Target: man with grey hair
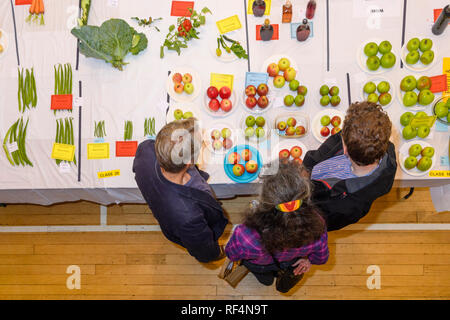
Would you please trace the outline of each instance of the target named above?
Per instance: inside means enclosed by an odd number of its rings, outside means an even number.
[[[169,240],[186,248],[191,255],[201,262],[206,262],[218,260],[224,257],[223,247],[218,245],[218,239],[222,234],[228,222],[207,181],[209,177],[207,173],[200,170],[195,166],[201,147],[201,135],[198,129],[196,120],[192,118],[185,120],[179,120],[169,123],[160,130],[155,141],[147,140],[141,143],[137,150],[133,165],[133,170],[137,184],[143,196],[159,223],[163,233]]]

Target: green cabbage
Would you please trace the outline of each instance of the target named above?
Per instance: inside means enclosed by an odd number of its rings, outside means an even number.
[[[111,19],[104,22],[100,27],[96,26],[84,26],[72,28],[71,32],[79,41],[79,49],[84,56],[104,60],[120,70],[123,70],[123,66],[127,64],[124,60],[125,56],[129,53],[136,55],[147,48],[148,42],[147,38],[144,33],[139,33],[125,21],[121,19]]]

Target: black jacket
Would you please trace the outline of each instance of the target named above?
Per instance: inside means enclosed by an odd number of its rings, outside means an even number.
[[[133,170],[137,184],[143,196],[159,223],[163,234],[170,240],[184,247],[200,262],[207,262],[216,259],[220,253],[220,248],[217,241],[222,234],[228,222],[219,203],[207,192],[170,182],[163,176],[155,154],[155,141],[147,140],[139,144],[133,164]],[[206,181],[209,177],[208,173],[198,170]]]
[[[314,204],[320,208],[327,221],[327,227],[328,231],[338,230],[346,226],[357,222],[368,213],[374,200],[390,191],[393,184],[397,167],[394,144],[389,143],[388,151],[382,159],[379,166],[374,172],[367,176],[347,179],[343,180],[334,178],[333,179],[317,180],[312,180],[314,188],[312,198]],[[309,171],[317,164],[337,155],[343,154],[343,148],[341,134],[339,133],[330,137],[320,146],[318,150],[308,151],[305,155],[303,163]]]

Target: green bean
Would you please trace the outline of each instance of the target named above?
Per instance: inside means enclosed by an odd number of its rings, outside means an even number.
[[[62,94],[63,89],[63,85],[62,81],[63,73],[62,65],[60,63],[58,66],[58,94]]]
[[[22,88],[21,73],[19,67],[18,70],[18,100],[19,108],[19,112],[21,112],[22,103],[21,102],[21,94]]]
[[[72,68],[70,64],[68,64],[69,70],[69,94],[72,94]]]
[[[37,103],[37,98],[36,85],[35,80],[33,67],[31,73],[31,78],[32,102],[32,106],[35,107],[36,107]]]
[[[7,147],[7,142],[12,129],[12,125],[8,130],[3,141],[3,148],[5,152],[7,158],[11,165],[14,166],[14,163],[12,159],[9,151]]]

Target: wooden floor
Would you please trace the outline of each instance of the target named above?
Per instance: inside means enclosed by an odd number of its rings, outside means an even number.
[[[220,263],[201,264],[187,254],[185,250],[167,241],[160,232],[122,232],[110,233],[100,232],[78,233],[0,233],[0,299],[249,299],[450,299],[450,231],[364,231],[343,230],[329,233],[330,259],[326,265],[313,267],[299,285],[286,294],[279,294],[274,287],[264,287],[250,274],[234,289],[217,277]],[[32,205],[9,205],[5,208],[0,208],[0,227],[19,226],[100,225],[100,210],[97,204],[86,202],[76,202],[45,207]],[[371,211],[360,223],[368,224],[399,223],[450,223],[450,213],[435,213],[429,192],[426,188],[416,190],[412,197],[405,201],[399,200],[407,193],[408,189],[394,189],[375,203]],[[145,205],[115,205],[108,207],[107,225],[140,225],[157,224]],[[240,213],[252,197],[242,197],[223,202],[232,223],[240,223]],[[69,290],[66,285],[68,277],[67,268],[72,265],[80,266],[81,273],[81,288]],[[381,289],[369,289],[366,285],[369,275],[367,268],[373,265],[379,266],[381,273]],[[230,225],[220,242],[226,243],[231,229]]]

